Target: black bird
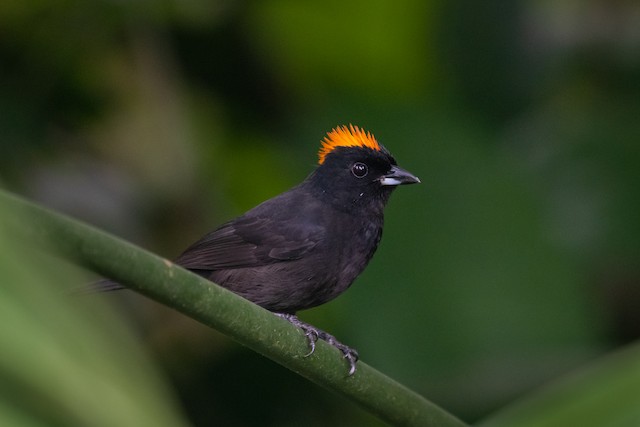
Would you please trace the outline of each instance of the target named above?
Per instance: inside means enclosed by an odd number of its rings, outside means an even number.
[[[364,269],[376,250],[382,235],[383,223],[383,210],[392,192],[398,185],[420,183],[418,178],[397,166],[396,161],[387,149],[376,141],[373,135],[354,125],[334,128],[322,141],[317,168],[299,185],[258,205],[244,214],[220,226],[189,247],[176,259],[175,263],[214,282],[284,318],[304,331],[310,343],[310,354],[314,352],[316,340],[322,339],[339,349],[350,364],[349,376],[354,373],[358,355],[356,351],[341,343],[327,333],[299,320],[295,315],[297,311],[311,308],[328,302],[344,292]]]

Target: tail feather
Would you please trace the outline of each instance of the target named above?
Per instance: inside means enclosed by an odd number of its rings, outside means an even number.
[[[81,287],[71,291],[72,294],[79,295],[93,294],[94,293],[115,291],[125,289],[125,287],[118,283],[112,280],[108,279],[102,279],[97,281]]]

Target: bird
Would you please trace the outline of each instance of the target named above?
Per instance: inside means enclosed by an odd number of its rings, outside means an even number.
[[[348,376],[354,375],[359,356],[356,350],[338,341],[334,336],[299,319],[296,312],[319,306],[332,300],[347,290],[369,263],[381,240],[384,220],[384,209],[392,192],[400,185],[420,183],[418,178],[398,165],[391,153],[370,132],[351,124],[334,127],[322,140],[315,169],[298,185],[260,204],[205,235],[186,249],[175,259],[175,263],[278,315],[303,331],[308,340],[311,356],[319,338],[337,348],[349,364]]]

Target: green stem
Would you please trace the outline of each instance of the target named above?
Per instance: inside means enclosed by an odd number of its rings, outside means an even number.
[[[465,426],[463,422],[417,394],[360,361],[356,375],[347,377],[348,366],[336,349],[320,341],[313,355],[304,357],[308,350],[306,339],[301,331],[282,319],[221,287],[183,269],[167,260],[152,254],[129,243],[75,220],[36,205],[0,190],[0,207],[9,214],[0,216],[0,220],[8,222],[8,229],[18,234],[24,241],[39,246],[48,247],[57,254],[99,274],[113,279],[126,286],[226,334],[235,340],[310,380],[355,402],[366,410],[392,425],[403,426]]]

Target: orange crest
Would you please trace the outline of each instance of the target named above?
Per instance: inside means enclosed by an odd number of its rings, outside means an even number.
[[[318,153],[319,159],[319,164],[323,163],[326,156],[330,153],[337,147],[365,147],[377,151],[382,151],[383,149],[372,134],[356,126],[350,124],[349,127],[343,125],[332,129],[322,141],[322,145]]]

